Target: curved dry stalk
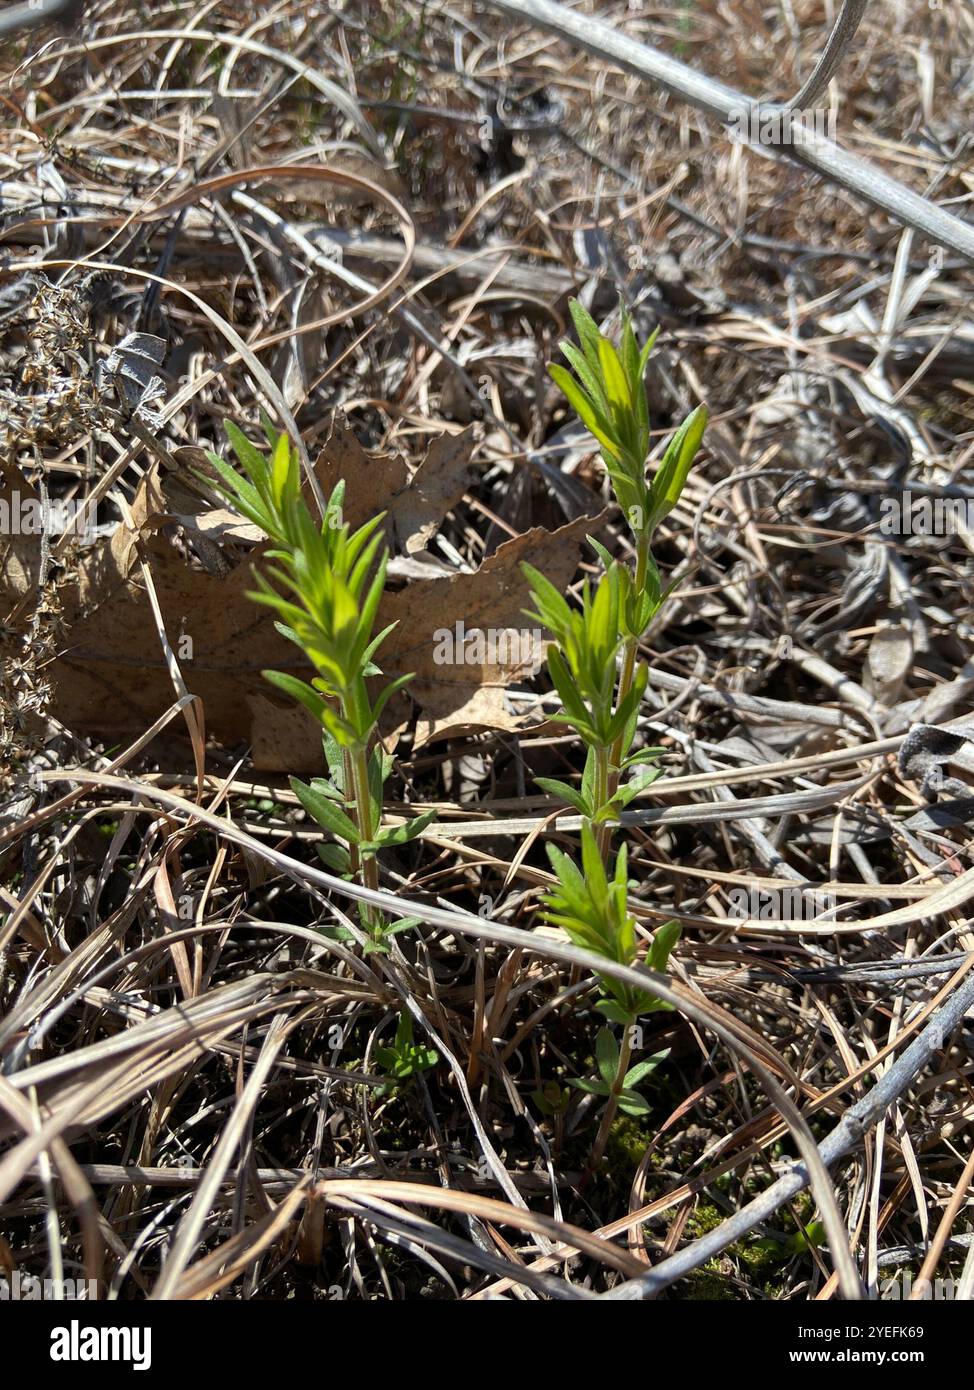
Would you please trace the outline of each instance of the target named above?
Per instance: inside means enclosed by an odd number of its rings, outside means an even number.
[[[858,29],[868,4],[868,0],[842,0],[842,7],[833,27],[826,46],[809,77],[796,94],[786,104],[789,109],[807,108],[823,94],[839,67]]]
[[[336,1178],[315,1183],[313,1191],[330,1203],[338,1199],[351,1204],[371,1197],[475,1216],[485,1221],[510,1225],[519,1230],[544,1236],[621,1272],[636,1274],[641,1273],[641,1262],[615,1244],[574,1225],[525,1208],[513,1207],[498,1200],[477,1194],[423,1184],[383,1179]]]

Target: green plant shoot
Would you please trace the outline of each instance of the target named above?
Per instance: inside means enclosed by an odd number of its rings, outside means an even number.
[[[583,821],[581,836],[582,868],[556,846],[548,845],[548,853],[557,881],[544,895],[543,919],[562,929],[573,943],[615,963],[631,966],[639,959],[635,920],[627,908],[628,883],[626,846],[619,849],[610,879],[590,825]],[[648,1108],[634,1089],[662,1061],[662,1054],[631,1068],[632,1026],[640,1016],[673,1008],[648,992],[618,981],[613,976],[598,974],[603,993],[595,1007],[609,1020],[623,1025],[622,1044],[617,1046],[609,1028],[600,1030],[597,1048],[601,1079],[595,1082],[572,1082],[581,1088],[606,1097],[606,1104],[588,1165],[593,1173],[601,1161],[618,1108],[631,1115],[642,1114]],[[657,928],[645,962],[653,971],[666,972],[671,952],[682,934],[679,922],[671,921]],[[612,1065],[606,1061],[612,1048]]]
[[[573,727],[589,748],[580,792],[559,783],[541,781],[542,787],[566,798],[598,827],[598,841],[604,860],[609,851],[609,826],[630,799],[654,779],[648,774],[620,788],[621,776],[637,762],[651,762],[658,750],[646,750],[630,758],[638,712],[649,671],[637,663],[638,644],[667,596],[651,548],[653,533],[679,500],[708,419],[705,406],[698,406],[675,432],[652,479],[647,474],[650,422],[643,378],[656,333],[640,348],[629,315],[623,312],[620,344],[616,348],[577,300],[569,305],[580,344],[564,341],[559,346],[575,374],[554,363],[548,369],[578,416],[598,441],[614,495],[633,533],[635,567],[618,563],[596,540],[591,541],[605,568],[593,595],[586,584],[581,613],[571,610],[563,597],[534,568],[523,566],[537,610],[530,615],[546,623],[556,640],[548,653],[548,668],[564,708],[557,718]]]
[[[563,929],[573,943],[615,963],[630,966],[639,959],[635,920],[628,910],[627,852],[624,845],[619,849],[611,879],[607,872],[590,826],[583,822],[581,837],[581,870],[571,857],[552,844],[547,851],[558,882],[544,893],[543,919]],[[641,1016],[672,1007],[647,992],[621,982],[609,975],[598,975],[603,994],[595,1006],[609,1020],[628,1026]],[[665,972],[671,951],[679,939],[681,928],[674,920],[657,929],[646,963],[653,969]]]
[[[371,678],[382,675],[373,658],[392,627],[374,631],[389,554],[381,548],[381,513],[354,531],[342,519],[344,482],[334,488],[320,523],[314,519],[302,492],[299,456],[286,435],[269,431],[270,457],[258,450],[231,421],[226,432],[242,470],[241,474],[213,452],[207,455],[218,476],[217,490],[270,538],[268,577],[255,571],[256,589],[249,596],[277,613],[276,627],[303,652],[316,673],[309,681],[278,671],[263,671],[266,680],[309,710],[321,726],[330,776],[306,784],[292,777],[291,786],[307,813],[340,843],[318,847],[328,867],[348,876],[358,875],[367,888],[379,887],[376,853],[389,845],[405,843],[420,833],[436,813],[426,813],[399,827],[382,828],[382,792],[392,764],[379,743],[372,746],[379,719],[389,699],[411,679],[401,675],[371,694]],[[374,909],[361,909],[371,949],[386,949],[385,939],[392,930]]]
[[[387,1094],[409,1081],[421,1072],[435,1067],[440,1060],[438,1052],[434,1048],[414,1042],[412,1014],[405,1007],[400,1015],[394,1042],[391,1046],[376,1047],[374,1054],[377,1063],[389,1080],[384,1086],[378,1088],[380,1094]]]

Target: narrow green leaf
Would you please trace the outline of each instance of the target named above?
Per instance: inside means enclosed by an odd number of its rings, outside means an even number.
[[[599,363],[598,345],[602,335],[597,323],[591,315],[577,299],[570,299],[569,310],[581,345],[586,358],[593,371],[597,371]]]
[[[564,782],[555,779],[535,778],[535,784],[548,794],[566,802],[583,815],[591,815],[592,811],[591,805],[580,792]]]
[[[349,876],[351,871],[351,861],[349,853],[346,847],[338,843],[331,842],[327,843],[320,843],[315,846],[318,855],[330,870],[344,877]]]
[[[655,931],[648,961],[650,967],[661,972],[667,972],[670,954],[680,939],[682,929],[681,924],[675,919],[662,925]]]
[[[638,1063],[627,1072],[624,1083],[626,1088],[633,1088],[655,1071],[658,1067],[669,1056],[670,1048]]]
[[[610,1086],[614,1081],[618,1070],[620,1053],[618,1045],[614,1036],[610,1029],[604,1027],[598,1031],[596,1042],[596,1054],[599,1072],[605,1082]]]
[[[575,373],[583,390],[599,413],[605,418],[609,419],[609,404],[606,398],[602,381],[598,373],[593,370],[582,352],[569,342],[563,342],[560,347]]]
[[[604,999],[596,1003],[595,1008],[611,1021],[629,1026],[638,1014],[626,1009],[616,1001]]]
[[[368,851],[406,844],[421,834],[436,818],[437,812],[433,810],[422,813],[402,825],[384,828],[375,838],[373,842],[363,843],[362,849]]]
[[[651,1106],[635,1092],[623,1091],[620,1096],[619,1103],[619,1109],[624,1113],[633,1117],[641,1117],[651,1113]]]
[[[589,399],[566,370],[556,365],[550,365],[548,369],[550,375],[566,397],[581,421],[610,455],[617,459],[622,455],[618,441],[613,437],[613,426]]]
[[[207,457],[219,476],[216,481],[198,470],[193,470],[195,477],[208,488],[212,488],[232,503],[235,508],[267,535],[273,534],[273,523],[257,491],[248,480],[238,473],[225,461],[212,451],[207,451]]]
[[[639,369],[639,377],[642,379],[647,363],[660,331],[660,325],[657,326],[650,335],[640,354]]]
[[[360,838],[358,830],[353,821],[328,798],[315,791],[309,786],[292,777],[290,783],[292,789],[306,811],[319,825],[337,835],[350,844],[358,844]]]
[[[264,455],[247,438],[233,420],[226,420],[225,431],[235,454],[248,475],[258,487],[268,477],[268,464]]]
[[[377,697],[372,709],[372,720],[374,724],[378,724],[379,719],[388,702],[396,693],[404,688],[413,678],[413,673],[405,673],[386,685]]]
[[[323,709],[327,708],[327,702],[322,695],[304,681],[285,673],[265,669],[261,674],[268,682],[300,703],[320,722]]]
[[[567,1084],[574,1088],[590,1094],[606,1096],[610,1093],[610,1086],[604,1083],[596,1082],[580,1078],[576,1079],[569,1078]]]
[[[616,411],[620,415],[629,414],[632,404],[629,393],[629,386],[617,351],[613,344],[603,337],[599,343],[599,359],[603,377],[605,392],[613,412],[613,424],[617,423]]]
[[[651,504],[647,527],[650,534],[678,502],[707,424],[708,414],[705,405],[699,405],[681,425],[671,440],[664,454],[663,460],[651,486]]]

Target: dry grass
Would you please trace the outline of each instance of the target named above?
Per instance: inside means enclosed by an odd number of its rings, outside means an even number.
[[[509,537],[599,510],[600,469],[543,375],[575,291],[605,316],[623,294],[643,327],[663,323],[649,390],[659,439],[701,398],[712,407],[704,457],[666,531],[659,558],[680,586],[652,639],[644,741],[666,745],[666,778],[627,815],[636,911],[646,926],[677,915],[685,931],[672,965],[678,1010],[646,1021],[645,1054],[670,1049],[651,1086],[652,1117],[617,1122],[599,1179],[581,1182],[599,1112],[580,1092],[555,1116],[537,1102],[591,1069],[596,1027],[587,962],[537,922],[545,837],[575,838],[531,778],[579,775],[580,748],[551,727],[423,743],[406,727],[390,811],[434,805],[441,815],[419,843],[385,859],[382,885],[425,921],[387,956],[364,956],[321,930],[348,921],[348,897],[322,872],[284,772],[255,772],[247,749],[206,740],[189,662],[158,611],[174,694],[154,726],[122,745],[63,721],[64,594],[86,570],[85,546],[2,541],[6,819],[0,834],[0,1270],[91,1276],[111,1298],[587,1298],[624,1287],[667,1298],[816,1299],[838,1294],[835,1253],[795,1236],[817,1215],[795,1160],[810,1131],[822,1149],[859,1274],[870,1289],[899,1269],[971,1278],[972,744],[910,729],[965,721],[970,705],[974,535],[891,537],[880,528],[884,497],[972,494],[972,272],[800,170],[731,144],[702,116],[481,7],[353,2],[336,15],[300,0],[264,8],[176,3],[161,10],[100,0],[70,35],[40,29],[2,51],[0,314],[4,465],[53,497],[95,498],[106,533],[125,520],[144,474],[186,445],[219,445],[227,418],[253,425],[264,408],[315,452],[340,407],[363,442],[421,459],[431,439],[474,422],[481,475],[427,547],[444,573],[479,563]],[[971,161],[970,10],[911,2],[873,5],[835,86],[839,141],[964,216],[972,193]],[[820,5],[707,4],[651,11],[598,6],[630,33],[751,94],[780,98],[802,86],[827,29]],[[164,396],[148,428],[94,372],[114,344],[136,329],[165,339]],[[384,1095],[373,1059],[407,1006],[442,1060],[412,1086]],[[735,889],[775,895],[798,884],[839,905],[824,921],[785,909],[786,922],[734,915]],[[547,686],[541,676],[513,691],[519,712],[541,719]],[[338,179],[280,176],[281,162],[335,169]],[[184,531],[170,525],[167,541],[200,567]]]

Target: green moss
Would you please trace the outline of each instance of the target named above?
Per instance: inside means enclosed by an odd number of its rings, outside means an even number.
[[[614,1176],[632,1175],[642,1160],[654,1136],[636,1118],[619,1114],[611,1127],[606,1153],[606,1167]],[[659,1157],[655,1154],[651,1162],[658,1167]]]
[[[687,1222],[687,1229],[693,1236],[701,1236],[715,1229],[726,1219],[723,1213],[714,1205],[705,1203],[699,1203]]]
[[[782,1254],[782,1247],[772,1242],[757,1242],[747,1245],[740,1243],[732,1247],[730,1251],[748,1270],[753,1277],[779,1270],[782,1263],[787,1256]]]
[[[730,1278],[721,1271],[717,1260],[712,1260],[688,1276],[685,1282],[686,1292],[683,1297],[689,1301],[733,1301],[735,1297]]]

